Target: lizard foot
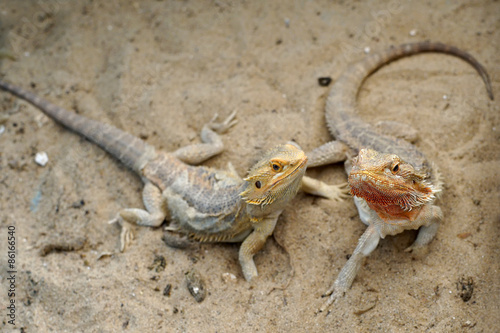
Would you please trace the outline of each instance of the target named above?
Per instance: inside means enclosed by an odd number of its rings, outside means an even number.
[[[341,183],[343,184],[335,185],[326,185],[322,194],[325,198],[336,201],[341,201],[350,198],[350,189],[348,185],[348,183]]]
[[[134,236],[130,226],[127,222],[123,220],[119,214],[116,215],[118,216],[108,222],[108,224],[112,224],[117,223],[121,226],[120,241],[120,252],[123,252],[131,243],[134,238]]]
[[[218,114],[216,113],[209,123],[208,126],[214,131],[220,134],[224,133],[237,123],[237,119],[234,119],[237,113],[237,111],[233,111],[223,122],[216,122],[217,118],[218,118]]]
[[[404,251],[408,253],[410,253],[411,252],[414,257],[418,258],[422,258],[427,255],[429,251],[429,247],[416,244],[412,244],[411,246],[407,247]]]
[[[301,187],[304,192],[322,197],[333,200],[338,201],[349,198],[349,188],[347,183],[336,185],[330,185],[316,179],[304,176],[302,180],[302,185]]]
[[[316,311],[316,315],[317,314],[321,312],[325,312],[328,308],[331,305],[335,302],[340,298],[344,296],[345,292],[346,291],[340,290],[338,289],[335,283],[333,285],[322,297],[328,297],[327,301]],[[328,314],[332,311],[330,310],[329,309],[327,314]]]
[[[258,276],[257,268],[256,267],[253,261],[246,263],[245,262],[240,260],[240,263],[242,267],[242,271],[245,279],[247,282],[250,282]]]
[[[189,247],[193,244],[186,235],[180,235],[180,234],[165,230],[162,237],[163,242],[168,246],[172,248],[180,249],[184,249]]]

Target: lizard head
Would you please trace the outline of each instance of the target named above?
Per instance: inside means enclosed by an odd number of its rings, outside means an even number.
[[[440,190],[428,182],[426,173],[415,169],[412,165],[406,162],[396,155],[392,154],[383,154],[371,149],[362,149],[357,157],[352,160],[353,165],[348,180],[353,195],[365,199],[370,206],[376,210],[381,209],[390,215],[391,211],[408,212],[428,202],[434,200],[436,193]]]
[[[301,181],[306,169],[307,157],[303,151],[296,145],[292,143],[277,146],[267,151],[263,156],[250,170],[247,178],[244,179],[247,183],[244,191],[240,195],[248,204],[259,205],[263,206],[271,204],[277,200],[281,202],[290,200],[294,197],[300,187]]]

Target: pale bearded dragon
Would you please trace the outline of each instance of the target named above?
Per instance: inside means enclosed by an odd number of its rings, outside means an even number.
[[[407,251],[425,246],[434,238],[443,215],[441,210],[434,202],[442,187],[437,171],[417,148],[409,142],[387,135],[381,134],[356,116],[357,111],[356,99],[359,89],[366,77],[385,64],[399,58],[423,52],[438,52],[445,53],[461,58],[473,66],[485,82],[489,97],[493,99],[490,81],[487,72],[479,62],[467,53],[457,48],[438,43],[422,42],[394,47],[380,53],[372,55],[348,68],[335,83],[331,90],[326,103],[326,119],[329,130],[337,140],[326,143],[309,154],[310,159],[309,166],[317,166],[344,161],[351,191],[361,219],[368,227],[359,240],[357,246],[331,287],[324,295],[330,295],[327,302],[319,309],[323,311],[350,288],[364,257],[369,255],[377,246],[380,239],[390,235],[395,235],[405,230],[420,228],[417,238]]]
[[[112,126],[89,119],[61,108],[19,87],[0,81],[0,88],[9,92],[29,102],[62,125],[94,142],[138,174],[144,182],[143,197],[144,209],[131,208],[122,210],[113,221],[122,224],[121,241],[121,251],[131,241],[131,234],[126,222],[144,226],[159,227],[165,219],[175,222],[176,230],[196,240],[206,242],[242,242],[239,252],[239,260],[245,279],[250,280],[258,274],[252,257],[263,247],[267,238],[272,234],[279,216],[286,205],[302,186],[303,191],[333,199],[341,199],[343,191],[341,186],[331,186],[303,176],[306,169],[307,157],[298,145],[291,143],[277,146],[267,151],[251,169],[247,178],[241,179],[231,166],[228,172],[201,166],[193,166],[223,151],[223,144],[218,134],[225,131],[235,124],[234,113],[221,123],[216,123],[215,118],[201,130],[201,138],[204,143],[183,147],[171,153],[159,151],[142,140]]]

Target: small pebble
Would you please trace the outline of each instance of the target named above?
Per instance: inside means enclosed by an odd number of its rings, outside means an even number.
[[[154,261],[153,261],[152,265],[148,267],[148,269],[153,270],[153,269],[157,272],[161,272],[165,270],[166,264],[166,260],[164,256],[159,255],[155,255]]]
[[[43,167],[44,166],[48,163],[48,156],[46,152],[37,152],[35,156],[35,162],[39,165]]]
[[[410,29],[409,35],[412,36],[412,37],[417,35],[417,30],[416,29],[412,29],[411,31]]]
[[[187,285],[187,287],[189,291],[193,297],[198,303],[202,302],[205,298],[206,296],[206,292],[205,283],[203,279],[199,273],[193,269],[191,270],[185,274]]]
[[[331,82],[332,81],[331,77],[320,77],[319,79],[318,77],[318,82],[320,86],[324,87],[328,86]]]
[[[235,282],[237,278],[236,277],[235,275],[231,273],[226,272],[222,274],[222,280],[226,283],[231,282]]]
[[[27,57],[31,56],[30,55],[30,52],[24,52],[24,56]]]
[[[167,284],[163,291],[163,295],[169,297],[170,297],[172,288],[172,286],[169,282],[169,284]]]
[[[0,125],[0,135],[4,133],[5,131],[5,126],[4,125]]]
[[[369,54],[371,50],[370,47],[369,48],[368,46],[364,48],[364,52],[365,54]]]
[[[448,100],[449,99],[448,95],[443,95],[443,100]]]

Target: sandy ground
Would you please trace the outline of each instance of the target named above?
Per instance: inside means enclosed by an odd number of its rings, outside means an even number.
[[[223,137],[226,151],[205,164],[223,169],[230,160],[242,176],[263,149],[294,139],[306,152],[331,139],[324,122],[324,104],[328,89],[317,84],[321,76],[338,77],[346,65],[365,56],[363,49],[379,50],[395,44],[424,40],[442,41],[463,48],[478,58],[489,71],[497,101],[489,101],[480,78],[468,64],[449,56],[430,54],[404,59],[387,66],[368,79],[359,96],[362,117],[368,121],[397,120],[412,126],[421,134],[417,144],[440,169],[447,183],[440,204],[446,217],[426,256],[417,257],[402,250],[414,240],[415,231],[384,239],[364,265],[348,295],[334,305],[329,315],[313,313],[323,302],[321,295],[331,284],[364,231],[352,200],[337,203],[300,193],[280,219],[274,235],[255,259],[261,276],[251,284],[244,281],[237,259],[238,244],[197,244],[185,250],[168,249],[162,240],[163,229],[135,228],[136,241],[125,253],[118,253],[119,227],[105,223],[123,207],[141,207],[141,180],[100,149],[49,120],[36,109],[6,93],[0,93],[0,115],[5,131],[0,137],[0,200],[1,332],[12,329],[6,309],[8,297],[7,226],[16,227],[16,332],[144,332],[155,331],[175,332],[498,332],[500,321],[500,118],[499,89],[500,1],[433,2],[385,1],[275,1],[271,2],[189,1],[45,1],[3,1],[0,7],[0,48],[17,56],[17,61],[2,57],[0,74],[3,79],[34,91],[57,104],[140,136],[156,147],[170,151],[198,141],[201,128],[217,112],[223,116],[238,109],[238,124]],[[185,273],[194,268],[201,276],[208,292],[205,300],[198,304],[186,288]],[[333,184],[346,181],[342,165],[309,170],[308,174]],[[43,168],[34,163],[35,152],[46,151],[50,162]],[[164,270],[154,264],[157,257],[166,259]],[[467,302],[461,287],[474,289]],[[66,250],[50,252],[64,244]]]

